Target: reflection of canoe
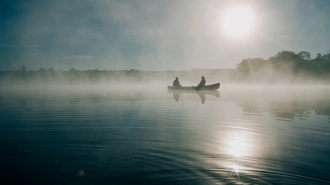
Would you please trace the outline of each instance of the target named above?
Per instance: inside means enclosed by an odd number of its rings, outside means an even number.
[[[196,90],[197,86],[183,87],[178,87],[168,86],[168,90]],[[220,83],[215,83],[217,84],[207,85],[205,86],[200,89],[201,90],[215,90],[219,88],[220,87]]]
[[[194,94],[203,95],[207,94],[208,95],[212,95],[218,97],[220,97],[220,93],[216,90],[203,90],[199,91],[193,90],[170,90],[169,88],[169,93],[181,94],[182,93]]]

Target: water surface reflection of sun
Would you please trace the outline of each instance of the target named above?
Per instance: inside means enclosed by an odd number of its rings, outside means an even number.
[[[247,156],[249,156],[253,154],[253,149],[252,151],[253,145],[251,135],[248,134],[243,132],[231,132],[226,139],[225,143],[226,145],[226,151],[225,151],[227,155],[237,158]]]
[[[240,173],[247,173],[246,169],[248,168],[243,164],[241,159],[247,157],[253,157],[255,151],[253,150],[256,143],[254,143],[255,140],[252,133],[240,130],[233,130],[228,133],[224,139],[224,143],[225,147],[224,153],[229,156],[232,160],[231,160],[227,163],[226,164],[226,168],[228,168],[230,172],[231,170],[231,175],[229,176],[239,178]]]

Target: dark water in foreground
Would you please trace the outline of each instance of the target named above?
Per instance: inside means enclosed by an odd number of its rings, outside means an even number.
[[[142,88],[122,89],[100,89],[93,87],[85,89],[51,90],[2,90],[0,101],[0,144],[1,182],[28,184],[203,184],[326,184],[330,182],[330,87],[254,87],[224,86],[217,92],[205,94],[183,93],[170,94],[164,87],[146,89]]]

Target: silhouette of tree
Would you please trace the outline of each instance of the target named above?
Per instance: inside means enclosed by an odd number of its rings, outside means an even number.
[[[287,63],[300,62],[302,58],[298,55],[294,53],[296,52],[288,51],[283,51],[281,52],[280,52],[273,57],[270,57],[269,61],[274,63],[278,62],[276,63]]]
[[[49,68],[47,71],[51,73],[54,73],[56,71],[52,68]]]
[[[20,68],[20,69],[22,72],[26,72],[26,66],[24,65],[23,64]]]
[[[298,57],[299,55],[303,60],[310,61],[311,60],[310,53],[305,51],[302,51],[298,53]]]
[[[249,58],[247,59],[243,59],[241,63],[237,64],[237,70],[244,75],[252,74],[259,70],[266,64],[264,59],[260,58],[256,58],[252,59],[253,58]]]

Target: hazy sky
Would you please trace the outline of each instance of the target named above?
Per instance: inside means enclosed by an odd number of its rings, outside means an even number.
[[[317,53],[328,54],[330,47],[330,0],[242,0],[238,1],[228,0],[108,0],[0,0],[0,70],[11,69],[17,69],[23,64],[29,69],[47,68],[52,67],[56,69],[115,69],[174,70],[201,68],[234,68],[243,58],[252,57],[268,58],[280,51],[287,50],[298,52],[303,50],[311,52],[313,58]],[[253,31],[245,37],[240,39],[228,36],[223,29],[223,12],[237,5],[248,7],[255,17],[255,25]]]

